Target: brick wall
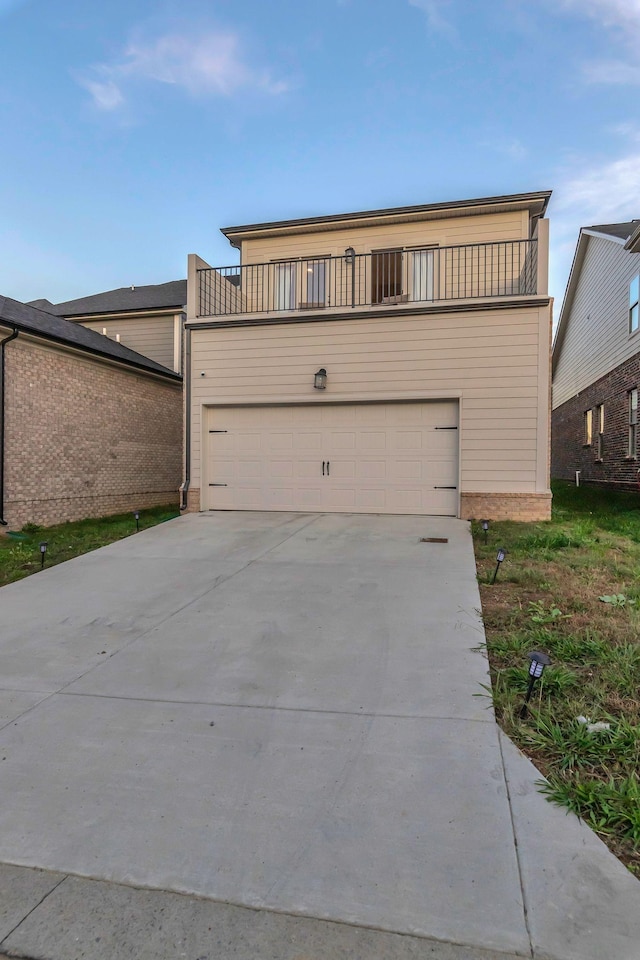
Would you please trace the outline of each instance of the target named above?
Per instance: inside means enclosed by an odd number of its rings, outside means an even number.
[[[507,493],[461,493],[461,519],[487,520],[510,520],[523,522],[544,521],[551,519],[551,494]]]
[[[22,335],[6,346],[5,495],[5,518],[14,530],[29,522],[44,525],[177,502],[181,475],[182,433],[182,386],[39,343]]]
[[[200,505],[200,490],[198,489],[190,488],[187,494],[187,505],[186,512],[199,512],[201,508]]]
[[[637,472],[640,467],[638,459],[628,457],[628,390],[640,387],[640,354],[625,362],[552,412],[552,478],[574,480],[576,470],[581,470],[581,480],[618,489],[637,488]],[[598,454],[597,437],[598,428],[595,407],[604,403],[605,411],[603,457],[600,463],[597,459]],[[593,437],[591,446],[584,446],[584,414],[587,409],[593,409]]]

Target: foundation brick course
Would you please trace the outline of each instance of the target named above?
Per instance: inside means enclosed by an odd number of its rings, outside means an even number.
[[[574,481],[576,469],[581,471],[580,481],[614,489],[638,489],[638,472],[640,465],[636,457],[629,457],[628,440],[629,415],[628,410],[628,392],[635,388],[640,389],[640,356],[636,355],[607,374],[553,411],[552,416],[552,450],[551,473],[553,478]],[[598,461],[598,455],[596,406],[604,404],[603,460]],[[584,444],[584,414],[587,409],[593,410],[593,434],[591,446]],[[640,424],[637,437],[640,442]]]
[[[182,386],[61,349],[50,347],[22,335],[6,346],[5,401],[5,518],[14,530],[29,522],[44,525],[111,514],[177,502],[181,475],[182,433]]]
[[[551,519],[551,508],[552,498],[551,494],[507,493],[461,493],[461,519],[474,520],[510,520],[523,522],[546,521]]]

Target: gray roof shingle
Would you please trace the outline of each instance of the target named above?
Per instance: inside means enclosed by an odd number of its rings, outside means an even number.
[[[28,305],[44,310],[54,315],[67,317],[147,309],[181,308],[186,305],[187,289],[187,280],[180,280],[154,285],[125,287],[52,305],[48,300],[32,300]]]
[[[182,379],[179,374],[134,351],[120,343],[85,327],[13,299],[0,297],[0,325],[10,327],[93,354],[109,358],[130,366],[157,373],[178,381]]]
[[[628,222],[590,226],[585,229],[610,235],[625,240],[632,234],[638,225],[639,220],[633,220]]]

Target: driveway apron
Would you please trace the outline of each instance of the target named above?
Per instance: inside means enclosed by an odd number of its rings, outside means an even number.
[[[207,898],[235,904],[531,956],[532,944],[553,958],[589,957],[580,926],[594,921],[574,915],[572,945],[563,944],[563,925],[547,902],[554,882],[571,883],[572,873],[535,856],[526,830],[552,809],[528,785],[537,774],[508,741],[501,744],[485,687],[489,682],[469,526],[464,521],[419,517],[218,513],[183,517],[0,590],[3,629],[0,656],[0,862]],[[638,885],[590,833],[580,849],[601,876],[565,904],[565,913],[586,900],[592,912],[603,883],[616,894],[617,958],[631,958]],[[551,816],[552,829],[566,837],[565,825]],[[562,814],[571,831],[585,829]]]

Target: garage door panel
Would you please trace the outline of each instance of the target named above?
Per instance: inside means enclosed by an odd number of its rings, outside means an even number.
[[[403,513],[457,515],[458,453],[457,401],[415,403],[337,404],[319,403],[312,406],[209,408],[208,422],[208,447],[205,470],[209,509]]]
[[[422,451],[426,438],[423,430],[415,430],[411,431],[401,430],[397,430],[392,438],[393,442],[393,448],[396,452],[411,451]]]
[[[387,478],[388,468],[388,464],[386,459],[361,459],[357,465],[357,478],[362,481],[380,481],[385,482]]]
[[[227,434],[229,444],[234,448],[234,452],[238,454],[248,454],[253,457],[257,451],[261,451],[262,443],[262,435],[256,431],[249,432],[244,431],[236,433]]]
[[[373,431],[369,429],[364,429],[360,434],[358,446],[358,450],[363,454],[385,452],[387,448],[390,439],[386,431]]]

